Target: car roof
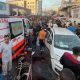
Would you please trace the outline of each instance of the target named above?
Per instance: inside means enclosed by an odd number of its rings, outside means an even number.
[[[58,27],[54,28],[53,29],[55,33],[55,34],[62,35],[76,35],[74,33],[69,30],[65,28],[58,28],[60,27],[56,28]]]

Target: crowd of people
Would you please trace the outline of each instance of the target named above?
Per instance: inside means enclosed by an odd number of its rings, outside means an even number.
[[[46,18],[42,19],[40,18],[36,18],[38,19],[31,20],[30,26],[30,30],[29,28],[25,33],[26,40],[28,40],[28,48],[33,50],[37,47],[35,46],[39,46],[41,51],[44,50],[45,46],[44,41],[46,36],[46,32],[45,29],[48,28],[59,27],[66,28],[75,33],[80,37],[80,28],[79,30],[80,25],[79,23],[77,24],[75,20],[73,23],[70,21],[66,21],[65,23],[61,22],[58,18],[57,20],[53,19]],[[74,48],[73,49],[73,55],[68,53],[63,53],[65,54],[61,57],[60,61],[64,68],[60,73],[60,78],[58,79],[63,80],[77,80],[75,79],[77,76],[77,79],[80,74],[79,72],[80,70],[80,63],[77,59],[78,56],[80,56],[80,47],[76,47]],[[0,47],[0,51],[2,54],[2,69],[4,77],[5,78],[7,74],[7,73],[11,71],[12,67],[12,58],[11,60],[12,54],[12,43],[9,39],[9,35],[4,35],[4,42]],[[68,69],[65,68],[70,68]],[[80,78],[78,79],[80,80]],[[5,80],[7,79],[3,79]]]
[[[66,28],[79,36],[80,36],[80,27],[79,29],[80,25],[80,24],[75,21],[73,22],[69,21],[63,22],[65,23],[61,22],[58,18],[57,20],[53,19],[48,19],[44,20],[46,19],[41,20],[41,19],[36,21],[38,22],[34,25],[32,25],[33,27],[33,34],[32,34],[34,37],[32,43],[32,44],[40,46],[40,50],[44,49],[42,48],[45,47],[44,41],[46,36],[46,31],[45,30],[46,28],[50,28],[57,27]],[[63,66],[64,69],[60,72],[59,80],[80,80],[80,63],[77,59],[80,55],[80,47],[76,47],[74,48],[73,49],[73,54],[67,53],[63,53],[65,54],[61,57],[60,61]],[[38,42],[37,44],[35,43]]]

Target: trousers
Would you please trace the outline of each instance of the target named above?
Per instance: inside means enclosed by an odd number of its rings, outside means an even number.
[[[8,72],[11,71],[12,67],[12,61],[7,61],[9,62],[2,62],[2,71],[4,76],[7,75]]]

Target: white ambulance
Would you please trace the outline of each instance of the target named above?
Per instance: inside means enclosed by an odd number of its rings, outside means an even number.
[[[4,35],[6,34],[10,34],[11,41],[13,42],[13,49],[15,53],[14,53],[12,58],[15,59],[21,52],[22,51],[24,50],[25,43],[24,30],[26,26],[26,29],[29,28],[29,20],[25,18],[24,19],[22,18],[18,18],[14,17],[16,18],[12,17],[14,18],[0,18],[0,45],[4,40]],[[1,54],[0,56],[1,58]]]

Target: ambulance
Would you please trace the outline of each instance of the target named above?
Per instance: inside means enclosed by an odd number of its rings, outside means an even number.
[[[9,34],[10,36],[10,38],[13,43],[13,49],[14,53],[13,54],[12,59],[14,59],[24,50],[25,44],[25,40],[24,33],[25,29],[29,29],[30,25],[29,24],[29,20],[25,18],[16,17],[13,17],[9,18],[0,18],[0,45],[4,40],[4,36],[5,34]],[[0,57],[1,59],[1,54]]]

